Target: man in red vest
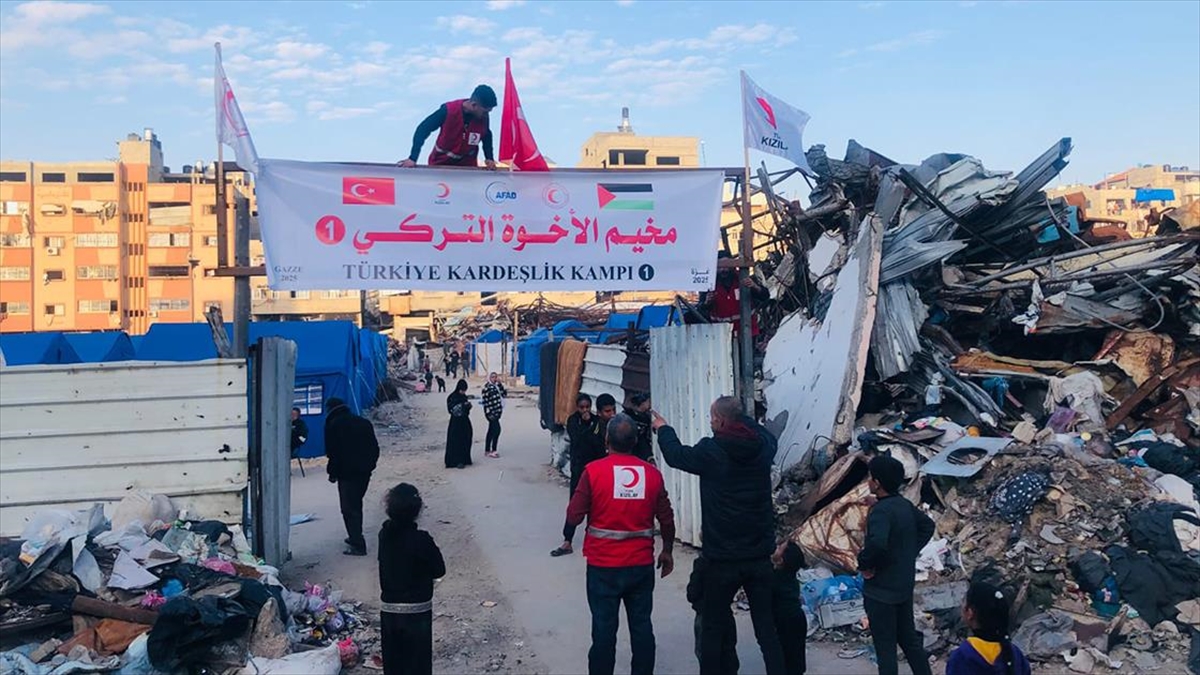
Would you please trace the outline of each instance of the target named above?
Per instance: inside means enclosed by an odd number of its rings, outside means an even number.
[[[657,517],[663,543],[657,562],[663,578],[673,571],[674,516],[662,475],[654,466],[634,456],[638,441],[638,426],[628,415],[618,414],[607,426],[608,455],[587,465],[567,510],[567,524],[577,526],[587,517],[588,523],[582,552],[587,560],[587,597],[592,616],[592,645],[588,655],[589,675],[612,675],[615,667],[615,655],[620,607],[623,601],[628,618],[632,657],[630,675],[650,675],[654,672],[656,648],[651,619],[654,584],[654,521]]]
[[[493,89],[486,85],[478,85],[469,98],[450,101],[442,105],[419,125],[414,134],[412,147],[409,157],[398,164],[402,167],[415,167],[426,138],[436,130],[440,131],[428,160],[429,166],[457,166],[478,167],[478,151],[482,144],[487,169],[495,169],[492,133],[489,126],[489,112],[497,106],[497,98]]]
[[[710,319],[714,322],[727,322],[733,324],[733,333],[736,338],[740,333],[741,319],[740,294],[745,291],[751,294],[752,307],[769,299],[769,292],[764,289],[750,276],[739,283],[738,270],[727,268],[718,271],[715,287],[713,291],[702,292],[699,300],[701,307],[707,307]],[[759,333],[757,317],[752,314],[751,334],[757,340]],[[718,254],[718,259],[730,259],[730,255],[723,251]]]

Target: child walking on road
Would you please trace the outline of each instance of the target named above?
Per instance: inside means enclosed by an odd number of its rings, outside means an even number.
[[[381,592],[381,640],[385,675],[430,675],[432,671],[432,596],[434,580],[443,577],[446,571],[442,554],[428,532],[417,529],[417,520],[423,505],[418,490],[409,483],[400,483],[388,493],[386,504],[387,520],[380,531],[378,557]]]

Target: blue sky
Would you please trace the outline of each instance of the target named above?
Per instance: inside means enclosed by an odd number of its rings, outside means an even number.
[[[413,127],[440,103],[467,95],[475,84],[486,81],[502,92],[504,56],[510,56],[527,118],[544,154],[565,166],[577,163],[581,144],[593,131],[615,129],[622,105],[631,106],[633,125],[639,133],[696,135],[703,139],[708,166],[742,164],[738,71],[744,67],[763,88],[812,114],[804,142],[823,143],[840,158],[850,137],[898,161],[914,162],[939,151],[965,152],[980,157],[988,168],[1018,170],[1062,136],[1072,136],[1076,148],[1062,182],[1091,181],[1140,162],[1200,166],[1200,2],[959,2],[722,3],[657,1],[404,3],[357,0],[348,2],[0,2],[0,157],[54,161],[112,157],[117,139],[148,126],[156,129],[171,167],[213,157],[212,42],[221,40],[228,72],[261,156],[314,160],[395,161],[407,155]]]

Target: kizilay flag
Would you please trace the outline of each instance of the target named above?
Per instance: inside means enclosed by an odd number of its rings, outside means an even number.
[[[239,167],[258,174],[258,156],[240,108],[223,69],[220,44],[216,44],[214,84],[215,90],[216,128],[217,140],[233,149]]]
[[[744,139],[746,147],[786,158],[805,171],[811,171],[804,154],[802,135],[810,116],[806,113],[767,93],[749,78],[743,70],[741,77],[743,99]]]
[[[510,61],[506,58],[506,75],[504,99],[501,123],[500,160],[508,163],[522,171],[548,171],[549,167],[540,152],[525,118],[512,75]]]

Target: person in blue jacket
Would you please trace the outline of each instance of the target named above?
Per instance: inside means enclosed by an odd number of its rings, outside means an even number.
[[[962,610],[963,619],[973,634],[952,653],[947,664],[946,675],[1031,675],[1031,667],[1027,658],[1016,645],[1012,644],[1009,637],[1010,605],[1002,590],[992,584],[976,581],[970,585]]]

